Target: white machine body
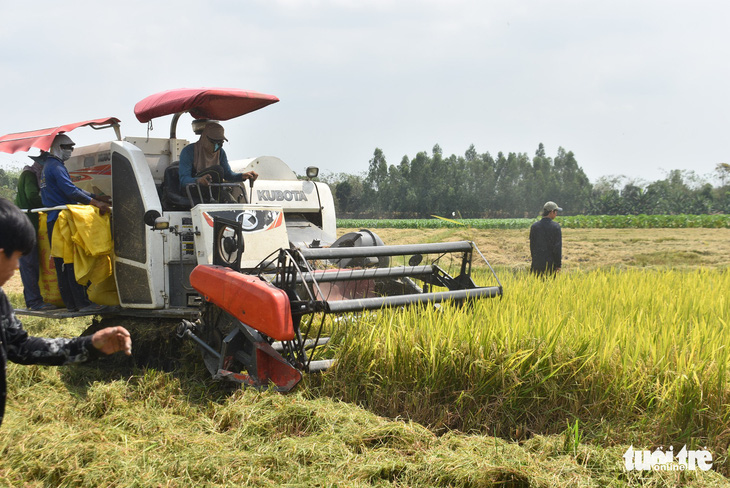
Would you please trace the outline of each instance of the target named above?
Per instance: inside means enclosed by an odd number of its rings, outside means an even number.
[[[112,230],[114,241],[114,270],[120,304],[123,308],[173,311],[195,306],[200,298],[188,281],[189,274],[197,264],[212,264],[215,241],[213,223],[216,216],[241,223],[243,238],[243,250],[240,269],[253,269],[280,248],[327,246],[336,240],[336,218],[333,198],[329,187],[323,183],[301,179],[279,158],[269,156],[231,161],[233,172],[257,171],[259,177],[251,188],[247,182],[242,183],[243,203],[211,203],[195,204],[185,210],[165,208],[161,199],[166,170],[177,161],[180,152],[189,142],[181,139],[159,139],[128,137],[121,141],[114,141],[76,148],[66,165],[75,184],[91,193],[111,195],[113,201]],[[144,223],[145,213],[155,211],[170,223],[167,229],[158,230]]]

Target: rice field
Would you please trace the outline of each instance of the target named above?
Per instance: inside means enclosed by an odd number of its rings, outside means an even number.
[[[406,416],[438,432],[453,429],[525,440],[532,435],[562,432],[568,422],[580,421],[590,439],[639,444],[712,444],[724,457],[730,435],[730,389],[727,363],[730,340],[730,270],[597,270],[585,273],[566,273],[546,282],[521,273],[503,275],[504,298],[482,301],[468,308],[412,309],[405,311],[383,311],[353,322],[342,340],[341,360],[334,372],[323,377],[321,388],[331,395],[362,405],[387,417]]]
[[[728,229],[683,229],[674,235],[658,231],[620,231],[598,230],[578,229],[564,232],[564,244],[571,254],[564,273],[551,280],[536,279],[524,272],[524,235],[513,245],[510,229],[475,235],[489,259],[495,254],[487,245],[516,247],[512,259],[496,263],[506,295],[462,308],[451,306],[375,312],[338,321],[335,336],[337,365],[325,374],[309,376],[295,393],[284,396],[271,391],[233,391],[210,380],[191,344],[179,356],[180,369],[171,372],[113,367],[113,362],[62,368],[10,365],[8,410],[0,438],[0,486],[230,486],[601,487],[605,486],[678,487],[730,486],[727,451],[730,440],[730,390],[727,349],[730,342],[730,271],[724,250]],[[708,449],[714,458],[712,471],[626,472],[622,456],[630,445],[639,450],[672,445],[677,452],[685,443],[688,449]],[[88,322],[28,319],[27,326],[33,334],[70,336],[82,332]],[[612,263],[587,261],[595,247],[615,245],[627,252]],[[691,245],[708,247],[701,260],[675,261],[677,253]],[[635,257],[666,245],[670,246],[651,263]],[[410,241],[427,237],[443,241],[444,235],[403,231]],[[466,230],[436,229],[460,240]],[[21,299],[16,288],[11,295],[16,303]]]

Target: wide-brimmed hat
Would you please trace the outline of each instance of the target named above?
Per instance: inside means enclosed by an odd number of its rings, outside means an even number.
[[[208,123],[205,128],[205,133],[210,139],[217,140],[223,140],[228,141],[224,134],[224,130],[223,126],[217,123],[213,122],[214,123]]]

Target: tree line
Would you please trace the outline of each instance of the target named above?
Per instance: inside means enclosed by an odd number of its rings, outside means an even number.
[[[720,184],[714,187],[691,171],[671,170],[664,179],[648,183],[641,183],[622,176],[603,177],[592,184],[572,153],[560,147],[554,157],[549,157],[541,142],[532,158],[525,153],[498,153],[494,158],[489,152],[479,154],[472,144],[462,156],[444,156],[440,147],[436,144],[431,153],[419,152],[412,160],[405,155],[398,165],[388,163],[382,150],[376,147],[367,174],[357,175],[342,173],[325,175],[320,178],[331,186],[339,216],[351,218],[424,218],[431,215],[479,218],[535,217],[547,200],[558,202],[567,215],[695,214],[730,213],[730,164],[717,164],[716,174]]]
[[[432,215],[469,218],[496,218],[535,217],[547,200],[555,201],[565,210],[564,215],[710,214],[715,213],[730,213],[730,164],[720,163],[715,167],[716,186],[690,171],[670,170],[664,179],[644,184],[623,176],[608,176],[591,183],[572,152],[559,147],[554,157],[548,157],[541,142],[531,159],[526,153],[498,153],[495,158],[488,152],[479,154],[472,144],[462,156],[444,156],[439,145],[434,145],[431,154],[420,152],[412,159],[404,156],[398,165],[389,164],[382,150],[376,147],[366,174],[358,175],[344,173],[320,175],[320,180],[330,184],[339,218],[426,218]],[[13,200],[20,171],[0,169],[0,196]]]

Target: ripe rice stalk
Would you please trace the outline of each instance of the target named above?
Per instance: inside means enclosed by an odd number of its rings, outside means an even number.
[[[343,337],[337,367],[323,378],[322,387],[387,415],[411,417],[432,427],[487,431],[498,425],[507,436],[521,424],[536,432],[561,432],[568,421],[578,418],[583,425],[604,418],[645,425],[646,429],[658,429],[663,437],[676,442],[677,436],[709,438],[730,427],[727,375],[727,345],[730,341],[728,294],[730,290],[730,270],[701,269],[692,271],[670,270],[643,271],[598,270],[586,273],[566,273],[546,282],[521,273],[504,276],[505,298],[485,300],[464,308],[446,304],[438,309],[419,308],[379,312],[362,321],[356,321]],[[364,392],[349,385],[365,384]]]

